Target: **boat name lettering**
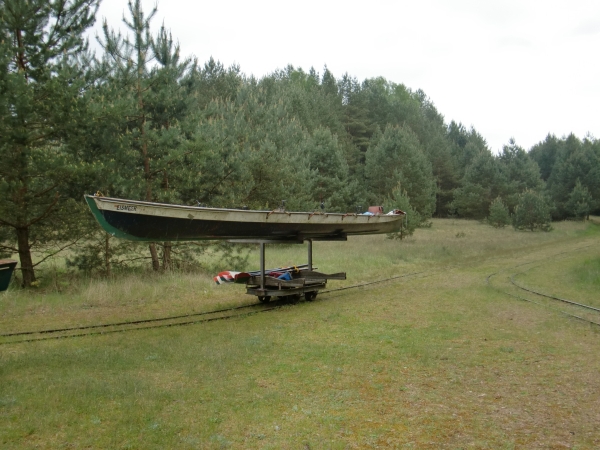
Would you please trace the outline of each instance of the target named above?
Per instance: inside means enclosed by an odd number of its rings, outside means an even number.
[[[116,205],[116,209],[120,211],[136,211],[137,206],[123,205]]]

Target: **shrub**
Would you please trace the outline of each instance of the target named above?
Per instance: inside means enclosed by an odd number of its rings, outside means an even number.
[[[552,229],[551,224],[551,208],[543,195],[531,190],[525,190],[519,197],[513,218],[513,227],[518,230],[523,230],[527,229],[531,231],[538,229],[544,231],[549,231]]]
[[[587,187],[582,185],[578,178],[575,186],[569,195],[566,205],[567,213],[579,220],[585,220],[589,215],[593,201],[592,196],[591,196]]]
[[[497,197],[491,204],[489,210],[489,215],[487,220],[490,225],[497,228],[502,228],[510,224],[511,220],[510,214],[508,209],[502,200],[501,197]]]
[[[395,233],[390,233],[386,236],[390,239],[399,239],[401,240],[408,236],[412,235],[417,227],[422,226],[424,221],[422,217],[410,203],[410,199],[405,191],[402,191],[398,188],[392,192],[391,196],[385,203],[386,210],[397,209],[404,211],[406,215],[403,221],[402,227],[400,231]]]

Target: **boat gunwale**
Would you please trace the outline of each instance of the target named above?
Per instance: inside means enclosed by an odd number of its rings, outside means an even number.
[[[85,195],[94,200],[99,209],[104,210],[96,201],[104,202],[114,204],[116,203],[136,205],[150,207],[158,207],[175,210],[186,210],[198,212],[233,213],[239,213],[256,215],[283,214],[290,216],[295,215],[323,216],[327,217],[332,216],[341,218],[348,217],[364,218],[368,221],[375,219],[376,221],[385,222],[397,220],[406,215],[405,213],[397,214],[381,214],[373,215],[353,213],[326,213],[317,211],[313,212],[307,212],[272,210],[248,210],[233,208],[219,208],[195,206],[182,205],[125,199],[91,195]],[[132,214],[131,212],[125,211],[121,213]]]

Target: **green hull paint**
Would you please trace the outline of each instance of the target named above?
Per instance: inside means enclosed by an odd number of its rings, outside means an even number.
[[[143,238],[136,237],[120,230],[112,226],[107,222],[102,214],[98,208],[95,202],[92,198],[88,196],[84,196],[87,203],[94,216],[103,229],[108,233],[113,236],[118,238],[132,241],[145,242],[143,241],[150,242],[150,240]]]

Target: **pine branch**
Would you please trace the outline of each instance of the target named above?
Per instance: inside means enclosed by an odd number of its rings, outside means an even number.
[[[49,216],[52,211],[58,202],[60,198],[60,196],[57,192],[53,201],[46,209],[41,215],[34,219],[33,219],[27,224],[23,227],[29,227],[42,220]]]
[[[18,253],[18,248],[6,245],[7,244],[0,243],[0,250],[6,250],[11,252],[12,253]]]
[[[0,225],[3,225],[8,226],[13,228],[17,228],[17,225],[4,219],[0,218]]]
[[[38,192],[38,193],[33,194],[33,196],[34,198],[39,197],[41,197],[50,191],[56,188],[59,184],[58,182],[53,185],[49,187],[48,188]]]
[[[212,188],[209,189],[207,195],[210,196],[218,186],[222,184],[234,171],[234,169],[231,169],[229,173],[228,173],[216,183],[214,184]]]
[[[76,239],[76,240],[70,243],[65,245],[54,252],[46,256],[42,259],[36,263],[31,266],[34,268],[48,259],[51,258],[62,251],[76,244],[80,239]]]

